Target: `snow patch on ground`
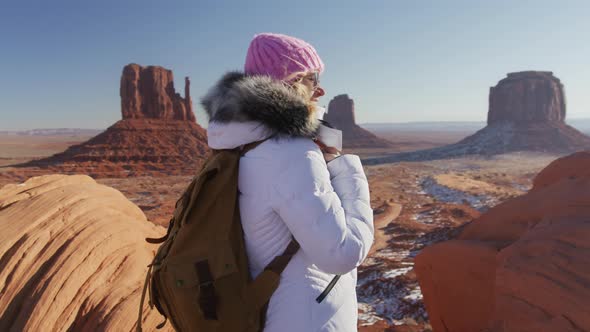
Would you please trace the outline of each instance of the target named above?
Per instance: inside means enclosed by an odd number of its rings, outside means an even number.
[[[474,195],[461,191],[449,188],[439,184],[431,177],[427,177],[421,184],[423,191],[440,201],[457,204],[468,204],[474,208],[482,212],[486,211],[492,198],[485,195]]]
[[[410,293],[403,298],[406,300],[408,300],[414,302],[422,301],[423,297],[423,296],[419,287],[414,287],[416,288],[411,289]]]
[[[438,211],[432,210],[427,210],[429,211],[421,212],[419,213],[411,216],[411,219],[424,224],[433,224],[435,219],[434,218],[434,214]]]
[[[396,261],[401,261],[408,257],[410,255],[410,251],[408,250],[393,250],[389,248],[385,248],[385,249],[380,250],[375,253],[372,258],[378,259],[379,261],[383,259],[391,260]]]
[[[382,319],[374,314],[373,308],[369,304],[360,302],[358,304],[359,313],[358,317],[360,324],[360,326],[369,326],[374,324]]]
[[[531,188],[531,186],[524,185],[517,183],[513,183],[512,185],[514,188],[523,192],[528,192]]]
[[[413,269],[413,263],[405,262],[402,267],[381,271],[378,267],[369,272],[363,273],[359,278],[357,285],[357,293],[359,305],[359,321],[361,326],[371,325],[380,320],[387,320],[390,324],[399,325],[404,324],[405,320],[409,318],[419,320],[427,320],[427,315],[422,303],[422,295],[419,287],[416,282],[408,283],[400,279]]]
[[[383,273],[382,277],[388,279],[393,279],[399,276],[404,275],[412,269],[414,267],[408,267],[406,268],[400,268],[388,271],[387,271],[384,273]]]

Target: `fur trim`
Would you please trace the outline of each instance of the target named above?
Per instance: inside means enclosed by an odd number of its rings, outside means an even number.
[[[291,136],[313,137],[319,125],[319,120],[308,107],[304,99],[282,83],[267,76],[251,76],[236,72],[229,72],[223,76],[219,82],[201,99],[201,103],[209,117],[209,121],[225,123],[232,122],[260,121],[275,133]]]

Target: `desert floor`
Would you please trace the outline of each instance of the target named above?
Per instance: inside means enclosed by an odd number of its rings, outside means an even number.
[[[523,194],[531,187],[534,176],[558,156],[532,153],[515,153],[489,158],[474,157],[423,162],[405,162],[365,167],[370,183],[372,206],[375,210],[375,243],[368,258],[359,269],[358,294],[361,331],[423,331],[429,329],[426,312],[422,302],[422,296],[412,269],[414,257],[424,246],[447,238],[459,231],[462,225],[469,222],[491,207],[509,198]],[[142,209],[151,222],[166,226],[176,200],[190,180],[191,176],[146,176],[127,178],[100,178],[98,182],[118,189]],[[90,138],[81,136],[34,136],[0,135],[0,187],[8,183],[21,182],[33,175],[39,175],[38,171],[30,172],[25,168],[15,168],[10,165],[60,152],[70,145],[82,142]],[[417,150],[453,143],[472,133],[416,132],[380,133],[384,137],[398,144],[392,149],[368,149],[349,151],[362,157],[375,156],[384,153]]]

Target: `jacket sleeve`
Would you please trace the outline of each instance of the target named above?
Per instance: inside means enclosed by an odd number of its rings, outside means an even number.
[[[274,185],[276,194],[274,198],[273,208],[278,213],[300,245],[304,252],[319,269],[332,274],[345,274],[360,265],[367,255],[373,240],[374,231],[373,224],[373,215],[370,203],[368,183],[358,156],[352,155],[344,155],[329,162],[327,167],[320,151],[310,150],[296,158],[289,158],[290,162],[282,170]]]

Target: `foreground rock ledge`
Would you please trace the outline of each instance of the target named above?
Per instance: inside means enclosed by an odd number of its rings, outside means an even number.
[[[457,239],[433,245],[425,249],[416,257],[415,267],[433,331],[485,331],[489,332],[512,331],[530,332],[537,331],[590,331],[590,152],[580,152],[555,161],[538,174],[534,181],[533,189],[526,194],[498,205],[467,226]]]
[[[146,244],[145,237],[156,237],[164,234],[164,229],[149,223],[140,209],[128,200],[117,190],[97,183],[90,177],[83,175],[68,176],[62,175],[49,175],[29,179],[24,184],[9,184],[0,189],[0,293],[0,331],[133,331],[136,323],[140,296],[148,264],[156,247]],[[153,331],[161,319],[156,310],[148,312],[146,303],[145,330]]]

